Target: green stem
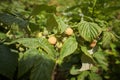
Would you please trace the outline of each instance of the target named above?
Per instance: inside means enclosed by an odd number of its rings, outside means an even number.
[[[52,74],[51,80],[55,80],[56,69],[57,67],[57,62],[56,62],[53,69]]]

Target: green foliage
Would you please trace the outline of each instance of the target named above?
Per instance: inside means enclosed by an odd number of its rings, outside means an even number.
[[[1,0],[0,5],[0,80],[117,80],[120,73],[119,67],[120,61],[119,56],[120,32],[119,34],[120,26],[119,24],[120,20],[120,0],[75,0],[60,0],[20,0],[22,1],[14,0]],[[72,29],[73,33],[71,36],[64,33],[68,27]],[[50,40],[56,44],[50,44],[48,40],[52,35],[57,39]],[[69,34],[72,31],[68,31]],[[90,47],[94,44],[95,46]]]

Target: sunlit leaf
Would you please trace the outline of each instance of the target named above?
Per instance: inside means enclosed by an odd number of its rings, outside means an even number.
[[[21,44],[28,48],[38,48],[39,46],[39,40],[35,38],[19,38],[21,39],[14,40],[9,44],[17,43]]]
[[[78,26],[78,30],[81,37],[82,37],[87,41],[91,41],[98,37],[101,33],[102,31],[100,27],[95,23],[83,21],[79,23]]]
[[[60,52],[60,59],[63,59],[73,53],[77,48],[78,43],[77,43],[75,38],[71,37],[67,39],[64,43],[62,48]]]
[[[68,26],[61,17],[58,17],[57,19],[59,32],[62,33],[65,31]]]

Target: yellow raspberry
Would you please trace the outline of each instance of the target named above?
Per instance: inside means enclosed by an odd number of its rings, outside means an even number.
[[[54,45],[55,43],[56,45],[57,40],[55,36],[52,36],[48,38],[48,41],[49,43]]]
[[[72,28],[68,27],[70,28],[68,28],[65,30],[65,34],[69,35],[69,36],[73,34],[73,32]]]

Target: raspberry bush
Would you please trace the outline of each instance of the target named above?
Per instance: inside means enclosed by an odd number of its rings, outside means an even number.
[[[1,0],[0,3],[0,80],[118,80],[120,73],[119,67],[120,68],[120,40],[120,32],[119,34],[120,26],[120,0],[63,0]]]

